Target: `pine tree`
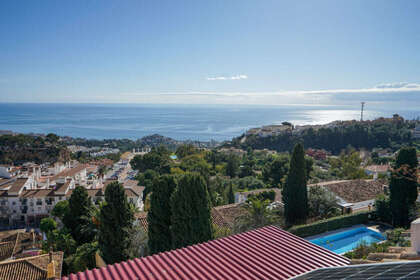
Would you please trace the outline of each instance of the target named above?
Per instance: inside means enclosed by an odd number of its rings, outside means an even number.
[[[80,244],[86,243],[92,241],[94,237],[91,233],[83,230],[91,222],[90,217],[91,210],[93,206],[91,201],[85,188],[81,186],[77,186],[73,191],[69,199],[68,206],[68,211],[64,213],[63,221],[64,225],[69,229],[73,237],[79,245]]]
[[[170,227],[171,221],[171,209],[170,198],[177,185],[175,178],[170,175],[164,175],[155,179],[153,183],[153,192],[151,196],[151,206],[148,215],[148,244],[150,252],[153,254],[169,250],[172,248],[172,243]]]
[[[105,191],[105,201],[100,210],[99,219],[99,231],[98,235],[99,247],[103,258],[106,263],[112,263],[119,262],[129,259],[128,251],[130,243],[130,231],[133,225],[134,219],[132,210],[127,200],[123,186],[117,182],[115,182],[108,185]]]
[[[237,174],[239,169],[239,161],[238,157],[233,154],[230,154],[227,161],[226,170],[226,174],[232,178],[236,177]]]
[[[228,203],[231,204],[235,202],[235,198],[234,196],[232,183],[230,183],[228,195]]]
[[[394,226],[408,227],[410,223],[410,212],[414,209],[417,196],[417,167],[418,163],[417,161],[416,150],[413,148],[404,147],[398,153],[394,169],[391,176],[390,183],[390,202]]]
[[[302,144],[299,143],[295,145],[290,162],[290,166],[285,185],[282,192],[284,205],[286,224],[294,224],[304,222],[306,219],[308,211],[307,177],[306,175],[305,156],[304,149]]]
[[[171,206],[172,210],[171,223],[171,229],[173,248],[178,248],[207,241],[212,239],[212,232],[210,208],[210,203],[206,185],[204,179],[197,173],[186,173],[179,181],[177,187],[171,197]]]

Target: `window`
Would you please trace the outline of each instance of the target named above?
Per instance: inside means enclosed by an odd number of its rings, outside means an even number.
[[[45,201],[47,205],[52,205],[52,201],[53,202],[51,198],[46,198]]]
[[[37,199],[36,204],[37,205],[42,205],[43,203],[42,204],[42,199]]]

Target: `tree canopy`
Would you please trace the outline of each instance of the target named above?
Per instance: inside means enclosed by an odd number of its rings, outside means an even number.
[[[100,250],[103,258],[106,263],[114,263],[123,261],[129,258],[130,235],[130,231],[133,225],[134,219],[133,213],[126,196],[123,186],[117,182],[115,182],[108,185],[105,191],[105,201],[100,210],[99,218],[100,217],[98,238]]]
[[[396,160],[394,169],[393,169],[390,181],[390,203],[393,219],[394,226],[409,227],[410,221],[411,220],[410,213],[414,208],[418,193],[417,188],[418,188],[417,179],[417,164],[418,166],[416,151],[413,147],[403,147],[398,153]]]
[[[155,179],[153,185],[153,192],[151,196],[151,204],[147,219],[148,219],[148,237],[149,235],[148,243],[150,252],[153,254],[169,250],[172,248],[172,242],[170,226],[171,226],[171,218],[172,214],[170,200],[171,196],[177,185],[177,183],[173,175],[164,175]]]
[[[305,221],[308,213],[308,207],[307,180],[304,149],[302,144],[298,143],[294,147],[290,162],[290,167],[285,185],[282,192],[284,205],[286,224],[293,224],[300,223]]]
[[[178,248],[207,241],[212,239],[212,232],[210,208],[210,202],[205,181],[198,173],[187,173],[181,177],[175,190],[171,197],[171,209],[172,213],[171,220],[171,228],[173,248]]]

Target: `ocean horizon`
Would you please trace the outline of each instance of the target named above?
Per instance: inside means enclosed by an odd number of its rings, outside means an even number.
[[[0,130],[10,130],[20,133],[56,133],[57,135],[95,139],[125,138],[134,140],[147,135],[158,134],[179,140],[220,141],[229,140],[240,135],[250,128],[273,124],[278,124],[287,121],[296,125],[311,124],[323,124],[338,120],[360,120],[360,104],[342,105],[303,105],[299,104],[274,106],[266,105],[189,105],[167,104],[106,104],[96,103],[92,104],[60,103],[0,103]],[[389,105],[375,104],[367,104],[364,113],[364,120],[382,117],[390,117],[396,113],[407,119],[416,119],[420,117],[420,111],[411,109],[396,109]]]

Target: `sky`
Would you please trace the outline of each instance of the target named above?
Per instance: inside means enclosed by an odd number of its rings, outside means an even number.
[[[322,1],[240,0],[183,1],[137,0],[133,1],[81,0],[64,1],[2,0],[0,4],[0,102],[142,103],[223,104],[353,104],[362,101],[382,103],[404,102],[408,106],[420,106],[420,1],[378,0]]]

